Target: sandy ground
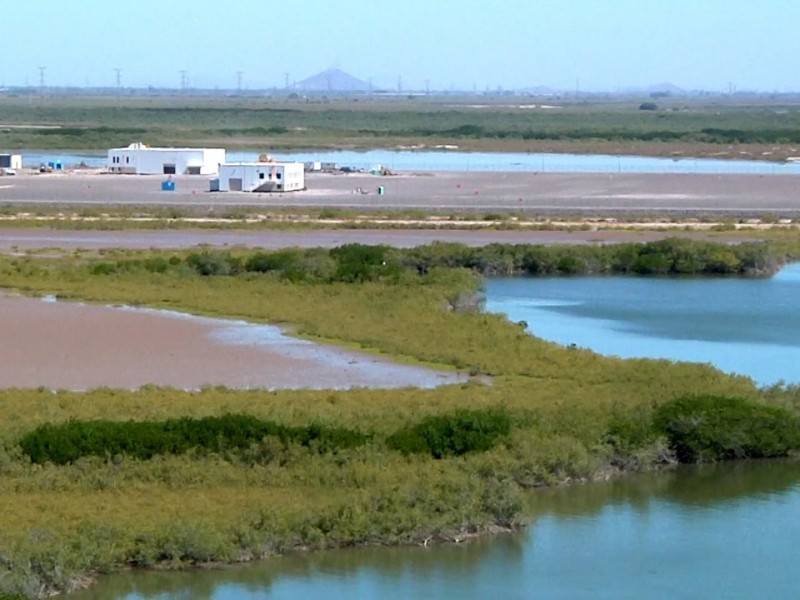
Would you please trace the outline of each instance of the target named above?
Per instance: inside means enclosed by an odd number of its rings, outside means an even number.
[[[463,375],[392,363],[381,358],[284,336],[277,328],[216,319],[194,317],[161,311],[60,302],[0,294],[0,387],[84,390],[103,386],[117,388],[133,389],[149,384],[195,390],[206,385],[222,385],[235,388],[296,389],[300,388],[341,389],[356,387],[428,387],[467,380]]]
[[[208,214],[238,206],[273,208],[284,207],[335,207],[361,210],[394,209],[414,209],[446,212],[473,211],[511,211],[533,215],[590,215],[597,216],[638,215],[686,216],[721,215],[800,217],[800,177],[788,175],[631,174],[472,172],[407,173],[384,177],[356,174],[308,174],[306,191],[280,194],[208,193],[208,177],[178,176],[175,192],[160,192],[161,176],[125,176],[76,171],[62,174],[24,174],[0,178],[0,203],[87,205],[162,205],[189,206],[205,210]],[[385,186],[385,195],[377,195],[377,186]],[[356,193],[359,188],[369,193]]]
[[[135,249],[179,249],[206,245],[219,247],[232,246],[273,249],[293,247],[336,247],[347,243],[386,244],[396,247],[414,247],[437,241],[456,242],[475,247],[495,243],[520,244],[568,244],[643,242],[677,236],[699,239],[711,239],[704,232],[624,230],[580,231],[467,230],[382,230],[356,229],[293,231],[182,230],[133,230],[111,231],[33,229],[0,229],[0,252],[11,253],[50,248],[95,250],[116,248]],[[727,238],[716,236],[716,240],[723,241]]]

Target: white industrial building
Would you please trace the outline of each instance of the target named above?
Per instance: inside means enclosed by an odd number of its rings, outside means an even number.
[[[108,170],[113,173],[151,175],[155,174],[180,175],[213,175],[218,173],[220,165],[225,162],[226,153],[224,148],[166,148],[150,147],[141,143],[134,143],[125,148],[117,148],[108,150]]]
[[[305,189],[304,176],[304,164],[299,162],[288,163],[272,162],[243,162],[222,164],[219,173],[219,191],[272,192],[281,192],[296,191]]]
[[[0,153],[0,169],[11,169],[13,170],[22,169],[22,155],[17,154]]]

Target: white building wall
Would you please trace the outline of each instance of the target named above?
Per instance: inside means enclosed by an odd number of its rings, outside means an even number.
[[[303,163],[232,163],[220,165],[219,186],[219,191],[270,192],[298,191],[305,188]]]
[[[17,170],[22,170],[22,156],[18,154],[8,154],[4,153],[0,155],[2,158],[0,161],[0,168],[7,168]]]
[[[108,150],[107,166],[110,172],[115,173],[140,174],[173,174],[182,175],[187,174],[212,175],[219,172],[219,165],[225,162],[225,149],[165,148],[151,148],[138,144],[132,144],[127,148],[117,148]]]

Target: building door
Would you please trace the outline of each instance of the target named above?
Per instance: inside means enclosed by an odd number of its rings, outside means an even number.
[[[229,191],[237,191],[242,192],[242,178],[229,178]]]
[[[174,164],[164,164],[163,167],[163,174],[172,175],[176,174],[176,165]]]

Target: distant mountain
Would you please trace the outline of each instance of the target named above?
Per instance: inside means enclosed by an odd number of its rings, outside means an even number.
[[[647,87],[646,90],[649,93],[661,93],[673,95],[681,95],[686,93],[686,91],[678,86],[668,82],[662,82],[664,83],[655,84]]]
[[[369,83],[359,79],[339,69],[329,69],[298,82],[294,85],[296,90],[314,92],[368,92],[372,89]]]

